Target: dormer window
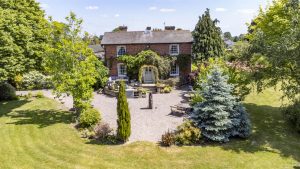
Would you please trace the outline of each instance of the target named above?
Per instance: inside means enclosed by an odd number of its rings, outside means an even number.
[[[170,46],[170,52],[169,52],[171,56],[178,55],[179,55],[179,45],[177,44],[173,44],[171,45]]]
[[[117,49],[117,56],[121,56],[126,54],[126,47],[124,46],[118,46]]]

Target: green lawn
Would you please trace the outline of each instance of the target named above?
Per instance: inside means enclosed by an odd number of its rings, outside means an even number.
[[[122,146],[100,145],[80,138],[79,134],[72,126],[71,121],[72,117],[68,112],[64,112],[59,104],[52,100],[44,98],[27,101],[23,100],[0,103],[0,168],[16,168],[20,169],[37,168],[118,168],[122,169],[129,168],[139,169],[146,168],[170,168],[174,169],[179,168],[238,168],[269,169],[299,168],[300,164],[300,134],[294,132],[282,119],[279,106],[281,105],[280,94],[270,89],[261,94],[257,95],[253,94],[248,97],[245,102],[247,108],[250,113],[253,124],[254,133],[249,140],[234,140],[229,143],[224,145],[188,147],[182,147],[162,148],[155,144],[140,142]]]

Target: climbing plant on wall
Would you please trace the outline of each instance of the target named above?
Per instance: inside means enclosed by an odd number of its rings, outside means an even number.
[[[157,67],[152,65],[143,65],[139,70],[139,72],[138,79],[141,84],[143,81],[143,73],[144,69],[149,68],[151,68],[154,73],[155,82],[157,83],[159,79],[159,73]]]

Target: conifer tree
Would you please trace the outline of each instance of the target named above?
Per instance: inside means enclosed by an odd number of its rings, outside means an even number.
[[[205,101],[199,103],[194,106],[194,110],[191,114],[190,118],[201,130],[202,136],[208,140],[220,142],[225,142],[229,141],[229,137],[234,136],[238,136],[244,138],[249,137],[251,130],[250,123],[247,112],[240,102],[238,102],[236,97],[232,96],[233,86],[227,83],[228,79],[228,76],[223,76],[221,72],[218,67],[214,67],[206,83],[204,83],[202,89],[201,94]]]
[[[229,141],[230,134],[230,130],[232,126],[232,123],[230,119],[230,114],[233,110],[235,98],[231,94],[233,87],[232,85],[227,84],[227,76],[222,76],[221,72],[218,68],[214,68],[206,83],[203,84],[202,91],[202,96],[204,99],[204,101],[195,105],[194,110],[191,115],[191,118],[200,129],[202,134],[206,139],[219,142],[225,142]]]
[[[125,87],[125,83],[122,81],[120,84],[118,97],[117,108],[118,119],[117,122],[118,126],[117,133],[118,140],[119,139],[124,142],[128,141],[129,138],[131,134],[131,119],[128,104],[126,96]]]
[[[224,53],[224,42],[221,36],[222,33],[220,28],[217,26],[218,20],[215,19],[214,21],[211,19],[209,9],[207,9],[204,14],[200,17],[198,22],[195,27],[194,31],[192,33],[194,39],[193,48],[192,46],[194,57],[195,55],[195,60],[206,60],[211,57],[219,57],[223,55]]]

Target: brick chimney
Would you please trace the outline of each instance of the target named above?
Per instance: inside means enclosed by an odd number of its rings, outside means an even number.
[[[127,32],[128,28],[127,26],[119,26],[119,30],[122,31]]]
[[[165,26],[165,30],[175,30],[175,26]]]

